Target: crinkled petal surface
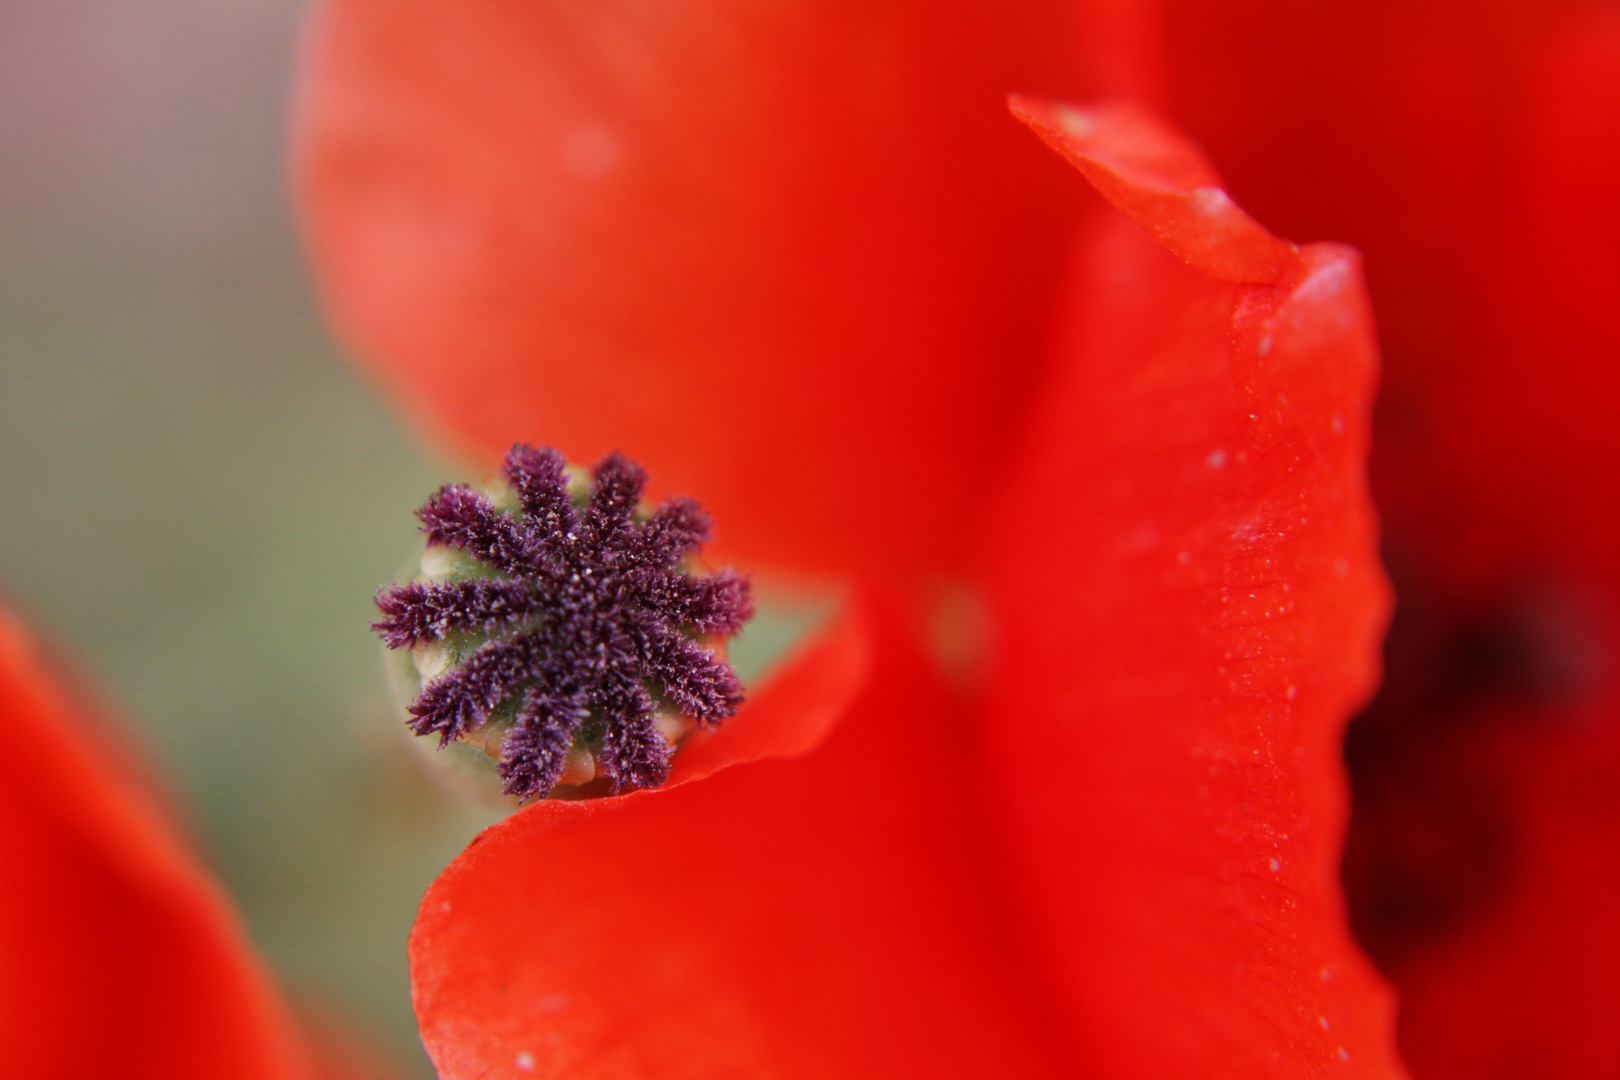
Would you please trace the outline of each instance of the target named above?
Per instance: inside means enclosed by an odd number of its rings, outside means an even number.
[[[161,1080],[309,1080],[313,1076],[298,1040],[227,901],[146,800],[84,735],[82,713],[53,677],[23,627],[0,611],[0,812],[8,825],[0,833],[0,1056],[6,1075],[44,1080],[97,1076]]]
[[[873,680],[829,738],[805,756],[725,770],[698,783],[630,795],[605,804],[538,803],[488,830],[440,876],[423,901],[411,943],[413,986],[424,1041],[445,1079],[551,1077],[573,1080],[674,1080],[716,1077],[791,1078],[1062,1076],[1050,1037],[1039,1026],[993,907],[958,712],[923,659],[909,652],[892,618],[879,619]],[[765,694],[748,708],[772,707]]]
[[[309,34],[298,168],[307,232],[334,316],[358,352],[433,430],[491,460],[515,440],[541,437],[583,461],[622,448],[673,490],[697,492],[722,524],[720,548],[795,567],[925,572],[963,563],[977,500],[1029,381],[1071,218],[1058,166],[1007,123],[1002,101],[1012,85],[1063,93],[1073,77],[1074,11],[1052,0],[1000,3],[840,0],[781,5],[728,0],[563,0],[553,3],[326,0]],[[904,476],[904,498],[881,476]]]
[[[1108,196],[1137,222],[1106,213],[1081,243],[1059,361],[1006,496],[994,591],[1003,623],[986,738],[991,776],[1043,981],[1091,1075],[1115,1077],[1397,1077],[1390,994],[1350,940],[1336,871],[1348,800],[1339,744],[1347,718],[1372,692],[1388,600],[1363,473],[1377,355],[1357,257],[1350,249],[1316,244],[1298,252],[1298,270],[1274,285],[1240,284],[1205,272],[1217,252],[1189,264],[1175,257],[1210,240],[1176,233],[1187,220],[1155,198],[1123,191]],[[1147,136],[1121,121],[1096,159],[1129,157]],[[1159,171],[1207,175],[1208,166],[1192,159]]]

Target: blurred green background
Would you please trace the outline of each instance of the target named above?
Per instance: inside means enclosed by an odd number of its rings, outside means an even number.
[[[389,724],[377,642],[366,631],[373,588],[392,578],[415,544],[411,508],[456,470],[431,458],[326,341],[300,263],[285,187],[284,132],[291,56],[302,5],[291,0],[29,0],[0,5],[0,591],[77,663],[129,719],[190,810],[199,846],[240,903],[256,940],[295,993],[372,1034],[408,1075],[431,1076],[410,1016],[404,942],[421,890],[484,822],[439,798]]]

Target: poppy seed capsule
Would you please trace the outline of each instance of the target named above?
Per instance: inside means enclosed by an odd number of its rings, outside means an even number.
[[[672,498],[652,509],[641,504],[644,470],[615,452],[589,473],[569,467],[557,451],[518,444],[508,454],[499,484],[485,494],[462,484],[443,487],[417,511],[427,542],[418,578],[382,588],[375,599],[382,617],[371,626],[405,663],[395,665],[413,695],[407,724],[414,733],[478,749],[494,762],[504,792],[523,801],[555,794],[578,797],[655,786],[667,779],[674,748],[697,726],[715,724],[734,714],[742,698],[741,685],[725,656],[724,643],[753,614],[749,581],[729,568],[707,575],[696,573],[695,556],[712,531],[709,516],[691,499]]]

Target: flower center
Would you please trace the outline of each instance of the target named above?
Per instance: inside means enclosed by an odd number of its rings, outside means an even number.
[[[672,498],[649,510],[640,503],[646,473],[617,452],[603,459],[589,475],[569,467],[557,451],[518,444],[507,456],[499,489],[486,494],[461,484],[444,486],[417,511],[428,541],[419,578],[380,589],[376,602],[383,617],[371,625],[390,649],[409,649],[419,689],[409,709],[412,731],[478,747],[495,760],[504,791],[523,800],[548,796],[556,785],[581,786],[597,780],[611,792],[659,785],[667,778],[673,749],[695,726],[714,724],[736,713],[742,686],[723,654],[723,643],[753,614],[749,581],[730,569],[699,575],[693,560],[713,529],[708,515],[692,499]]]

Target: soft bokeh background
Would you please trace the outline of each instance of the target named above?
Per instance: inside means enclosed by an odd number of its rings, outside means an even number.
[[[201,848],[236,896],[257,941],[297,996],[369,1033],[411,1075],[431,1076],[410,1016],[404,941],[421,890],[483,822],[439,797],[389,730],[376,643],[365,630],[373,587],[393,577],[414,544],[410,509],[455,470],[429,457],[326,342],[301,269],[286,193],[283,152],[289,61],[303,6],[295,0],[9,0],[0,11],[0,597],[18,606],[122,708],[187,807]]]

